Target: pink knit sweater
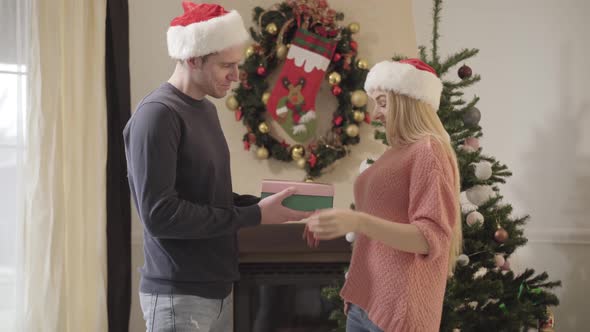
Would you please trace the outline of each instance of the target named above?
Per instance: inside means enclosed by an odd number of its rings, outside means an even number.
[[[448,271],[448,263],[452,228],[456,219],[453,182],[454,176],[451,162],[445,155],[439,143],[431,138],[425,138],[409,146],[386,151],[377,161],[357,178],[354,187],[355,204],[357,210],[395,222],[414,224],[422,233],[429,244],[429,253],[425,255],[403,252],[360,234],[355,242],[348,277],[340,294],[346,302],[355,304],[366,311],[370,320],[386,332],[424,332],[439,331],[443,301]]]

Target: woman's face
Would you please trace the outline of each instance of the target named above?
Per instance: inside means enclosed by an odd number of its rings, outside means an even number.
[[[372,114],[372,119],[376,121],[380,121],[384,126],[386,123],[386,115],[388,107],[387,102],[387,93],[384,91],[377,90],[372,92],[368,95],[373,99],[375,105]]]

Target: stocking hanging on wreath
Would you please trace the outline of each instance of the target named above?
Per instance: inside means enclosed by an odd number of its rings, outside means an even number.
[[[267,110],[274,120],[278,122],[288,135],[297,142],[304,142],[315,136],[316,126],[316,117],[315,100],[326,71],[338,42],[320,36],[303,29],[298,29],[293,39],[282,70],[272,91],[267,106]]]

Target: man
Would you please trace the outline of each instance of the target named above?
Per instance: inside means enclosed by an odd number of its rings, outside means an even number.
[[[260,201],[254,196],[240,196],[232,192],[229,149],[222,131],[215,106],[204,97],[209,96],[220,98],[225,96],[232,82],[238,81],[238,64],[241,60],[245,43],[249,38],[239,14],[235,11],[228,12],[221,6],[184,1],[184,14],[172,20],[167,36],[169,55],[178,62],[169,80],[143,99],[124,130],[124,135],[130,187],[140,217],[144,226],[144,249],[145,259],[140,285],[140,300],[148,331],[205,331],[226,332],[232,329],[231,294],[233,282],[238,279],[237,244],[236,232],[240,227],[297,220],[307,217],[308,213],[288,209],[281,205],[283,199],[294,193],[289,189]]]

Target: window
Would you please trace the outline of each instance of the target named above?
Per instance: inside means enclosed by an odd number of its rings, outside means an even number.
[[[16,292],[16,274],[20,254],[17,250],[18,246],[21,202],[19,198],[23,184],[20,179],[24,147],[24,128],[26,113],[26,78],[27,72],[25,67],[26,33],[28,22],[25,22],[23,12],[28,2],[19,0],[0,0],[0,67],[0,299],[0,331],[13,331],[15,324]]]

